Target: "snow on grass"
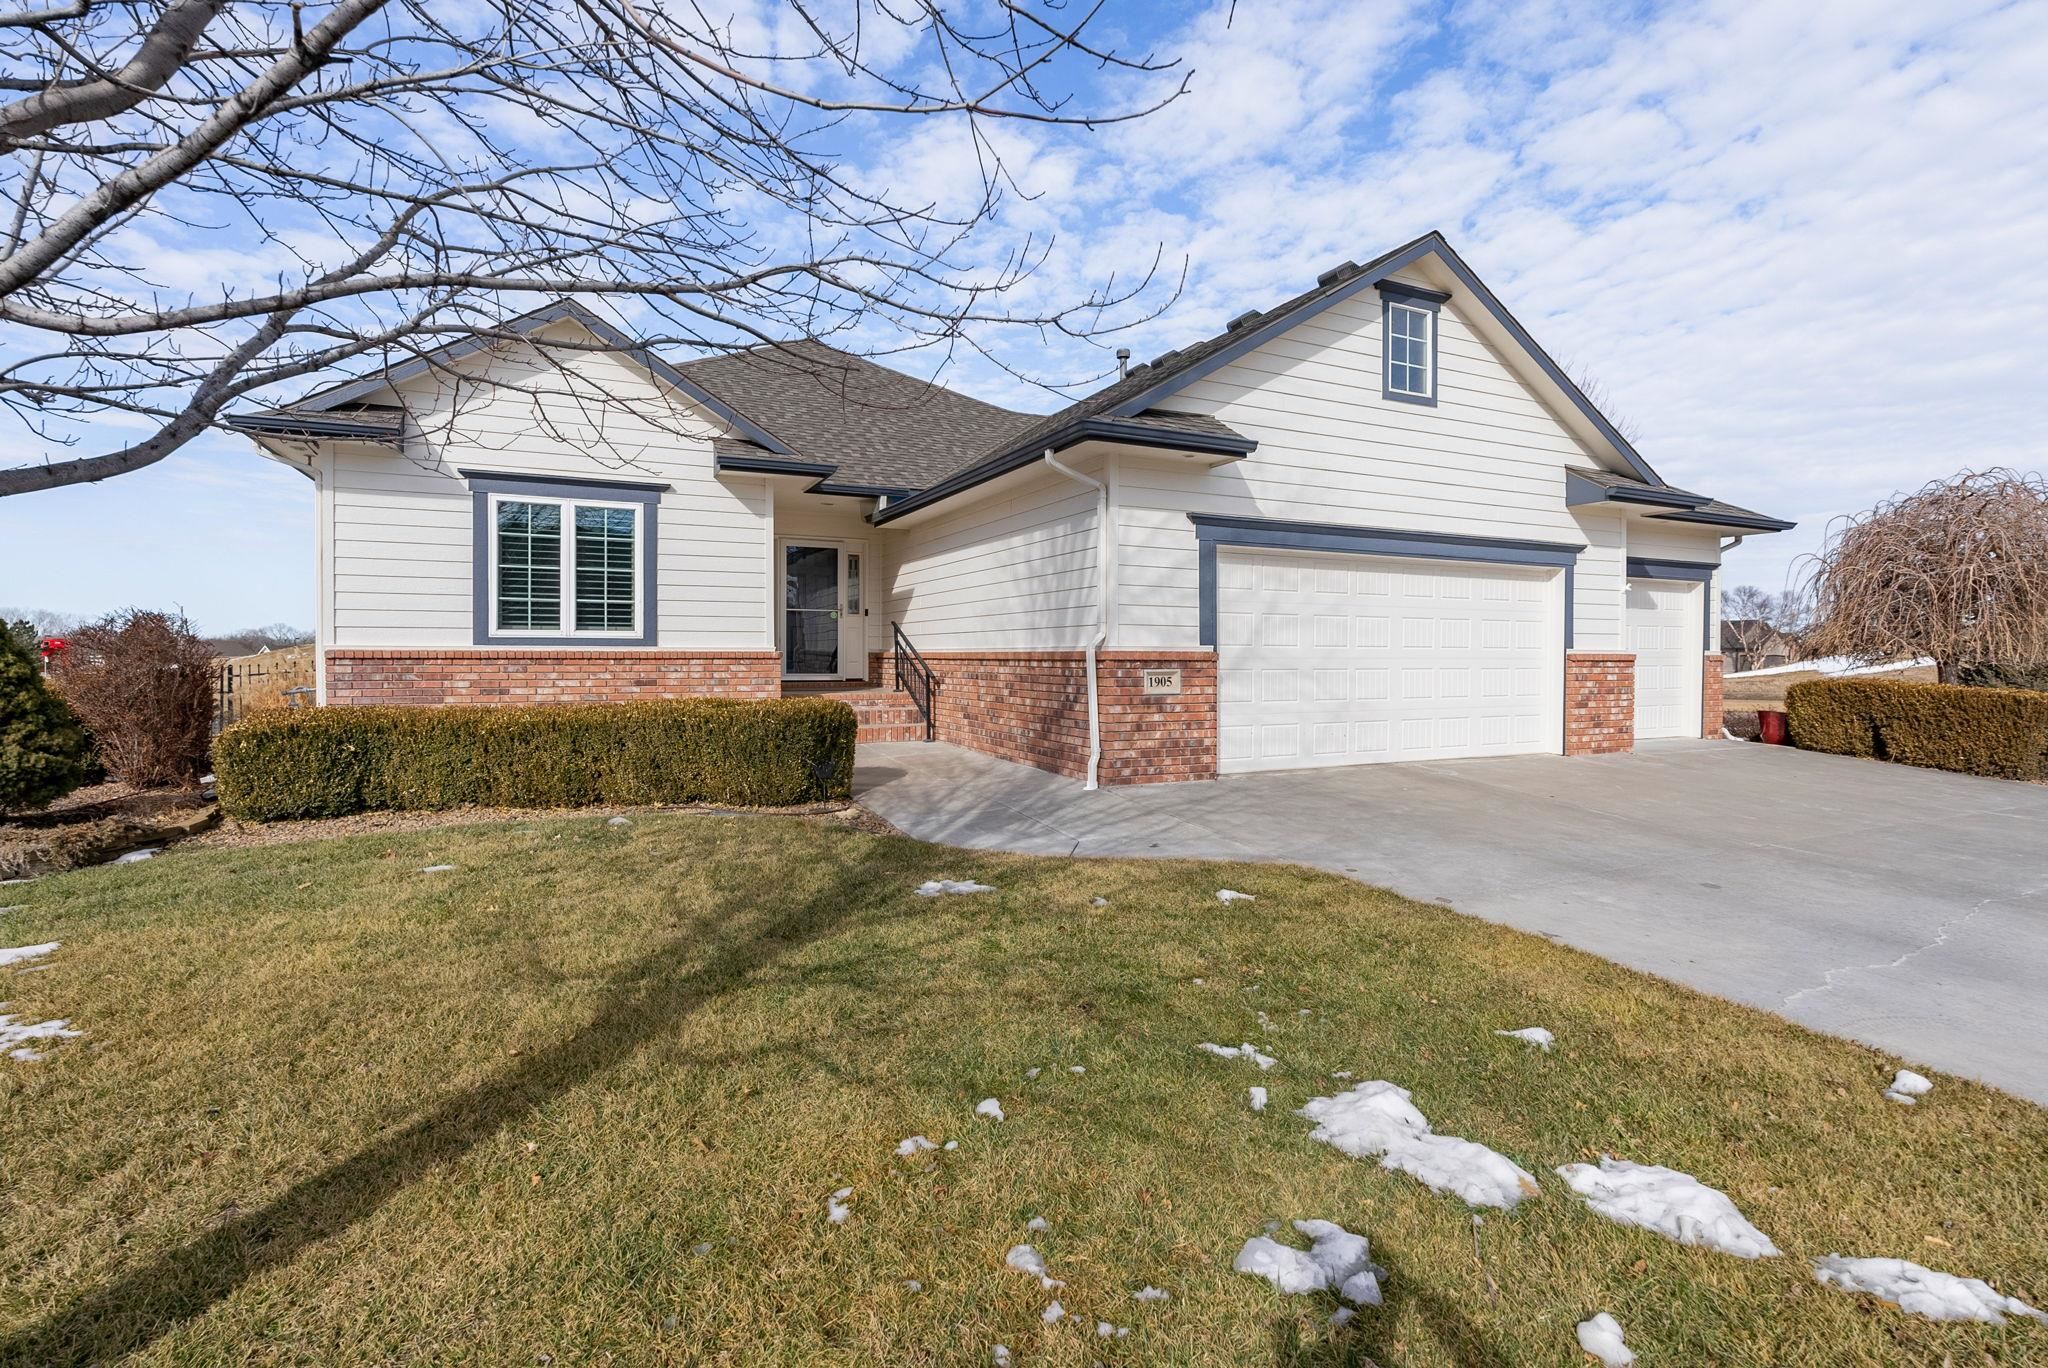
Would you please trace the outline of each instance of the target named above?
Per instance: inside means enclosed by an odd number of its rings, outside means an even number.
[[[1597,1359],[1606,1368],[1628,1368],[1636,1362],[1635,1355],[1624,1342],[1622,1328],[1610,1313],[1602,1312],[1576,1326],[1577,1341],[1584,1352]]]
[[[1240,901],[1255,901],[1257,896],[1225,888],[1220,890],[1215,894],[1218,902],[1226,905]]]
[[[614,827],[622,827],[631,825],[630,819],[622,815],[617,815],[608,819],[607,825]]]
[[[1598,1213],[1618,1223],[1648,1229],[1681,1244],[1703,1246],[1749,1260],[1779,1255],[1780,1251],[1769,1238],[1748,1222],[1727,1195],[1678,1170],[1603,1157],[1599,1164],[1567,1164],[1555,1170]]]
[[[50,942],[41,944],[9,948],[0,948],[0,967],[5,967],[43,957],[53,953],[60,948],[62,942]]]
[[[1091,905],[1095,907],[1104,907],[1109,905],[1108,899],[1098,896],[1092,899]]]
[[[0,1013],[0,1049],[13,1059],[24,1062],[35,1062],[45,1057],[44,1052],[34,1048],[27,1042],[34,1042],[76,1038],[84,1035],[82,1031],[68,1029],[68,1019],[59,1019],[33,1023],[20,1023],[14,1016]],[[9,1005],[0,1001],[0,1010]]]
[[[1049,1222],[1040,1214],[1031,1218],[1026,1224],[1026,1229],[1036,1232],[1041,1232],[1049,1230]]]
[[[1011,1247],[1006,1253],[1004,1261],[1007,1267],[1037,1279],[1045,1290],[1054,1290],[1065,1286],[1064,1282],[1050,1276],[1043,1259],[1033,1245],[1020,1244]]]
[[[1170,1293],[1158,1287],[1148,1285],[1133,1293],[1133,1300],[1142,1303],[1164,1302],[1170,1299]]]
[[[1858,1258],[1833,1255],[1814,1261],[1815,1276],[1822,1284],[1871,1295],[1911,1313],[1934,1321],[1976,1321],[2002,1326],[2008,1314],[2029,1317],[2048,1323],[2048,1314],[2016,1298],[2002,1295],[1982,1280],[1940,1272],[1906,1260],[1891,1258]]]
[[[1053,1300],[1041,1314],[1041,1320],[1047,1324],[1052,1324],[1063,1318],[1066,1313],[1060,1301]]]
[[[913,1135],[901,1141],[895,1149],[895,1154],[900,1157],[910,1158],[922,1153],[938,1150],[938,1146],[923,1135]]]
[[[1378,1280],[1386,1271],[1371,1262],[1368,1239],[1327,1220],[1294,1221],[1294,1230],[1312,1240],[1307,1252],[1266,1236],[1253,1237],[1241,1248],[1233,1263],[1234,1271],[1268,1279],[1282,1294],[1297,1295],[1332,1289],[1345,1300],[1361,1305],[1380,1305],[1381,1295]]]
[[[914,1278],[902,1279],[902,1285],[906,1291],[913,1293],[921,1293],[924,1289],[922,1282]]]
[[[920,884],[914,891],[918,897],[933,897],[945,895],[956,895],[995,891],[992,886],[970,881],[961,881],[934,879]]]
[[[1105,1321],[1097,1321],[1096,1326],[1096,1333],[1099,1338],[1128,1338],[1131,1329],[1127,1326],[1117,1326]]]
[[[1318,1124],[1309,1137],[1359,1159],[1377,1158],[1382,1167],[1408,1173],[1435,1191],[1451,1193],[1472,1205],[1510,1209],[1539,1190],[1535,1177],[1504,1156],[1477,1142],[1432,1133],[1428,1119],[1411,1103],[1409,1091],[1385,1080],[1373,1080],[1335,1096],[1314,1098],[1296,1113]]]
[[[1875,675],[1935,667],[1936,663],[1932,658],[1924,657],[1890,662],[1864,663],[1851,657],[1833,656],[1727,674],[1726,679],[1759,678],[1792,673],[1812,672],[1828,677]]]
[[[1242,1058],[1254,1062],[1261,1071],[1270,1070],[1278,1061],[1273,1057],[1262,1053],[1248,1042],[1232,1047],[1204,1041],[1195,1047],[1222,1059],[1233,1059]]]
[[[1033,1067],[1026,1070],[1023,1077],[1028,1081],[1037,1079],[1042,1072],[1042,1067]]]
[[[161,852],[162,847],[147,847],[128,852],[114,859],[111,863],[118,865],[135,863],[151,859]]]
[[[1085,1066],[1069,1066],[1068,1072],[1073,1075],[1084,1075],[1087,1071]]]
[[[1549,1052],[1553,1046],[1555,1037],[1548,1029],[1541,1027],[1531,1027],[1514,1030],[1495,1030],[1495,1035],[1520,1040],[1538,1047],[1544,1052]]]
[[[997,1098],[989,1097],[981,1100],[974,1109],[976,1115],[983,1116],[998,1122],[1005,1120],[1005,1114]]]
[[[1933,1084],[1929,1079],[1911,1070],[1899,1069],[1884,1095],[1887,1099],[1908,1106],[1916,1105],[1917,1099],[1931,1092]]]
[[[419,873],[435,873],[455,871],[458,867],[451,864],[438,864],[419,869]]]
[[[844,1187],[834,1192],[827,1200],[827,1212],[826,1217],[829,1223],[837,1225],[845,1223],[850,1215],[850,1207],[846,1201],[853,1193],[853,1187]]]
[[[1251,1086],[1248,1090],[1248,1097],[1250,1109],[1256,1113],[1263,1112],[1266,1108],[1268,1100],[1267,1090],[1261,1086]]]
[[[1012,1361],[1011,1352],[1007,1346],[997,1343],[992,1350],[992,1362],[995,1368],[1010,1368]]]

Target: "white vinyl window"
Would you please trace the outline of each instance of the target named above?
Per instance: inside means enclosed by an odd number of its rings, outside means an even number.
[[[616,638],[637,637],[640,633],[643,510],[639,504],[492,494],[490,498],[490,622],[493,635]]]
[[[1434,314],[1428,309],[1400,303],[1390,303],[1386,311],[1387,355],[1386,385],[1390,393],[1422,398],[1434,397],[1433,353],[1430,331],[1434,324]]]

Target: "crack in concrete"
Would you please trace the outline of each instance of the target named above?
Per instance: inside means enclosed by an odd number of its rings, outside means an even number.
[[[1994,904],[2015,903],[2048,891],[2048,886],[2042,886],[2011,895],[1995,895],[1981,900],[1965,913],[1945,920],[1938,926],[1932,939],[1887,962],[1874,964],[1852,965],[1825,971],[1821,982],[1782,997],[1781,1006],[1789,1006],[1798,1001],[1833,990],[1839,977],[1857,973],[1875,973],[1893,970],[1920,956],[1937,949],[1947,943],[1953,933]]]

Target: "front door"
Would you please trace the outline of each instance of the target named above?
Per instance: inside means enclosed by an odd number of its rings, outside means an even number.
[[[785,599],[783,642],[783,673],[788,678],[840,678],[842,602],[841,548],[835,545],[817,546],[788,543],[783,548]]]

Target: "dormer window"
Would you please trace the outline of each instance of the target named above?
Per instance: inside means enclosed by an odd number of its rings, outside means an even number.
[[[1384,343],[1383,354],[1383,397],[1392,400],[1433,406],[1437,395],[1437,344],[1436,331],[1441,295],[1384,283],[1380,288],[1383,300]]]

